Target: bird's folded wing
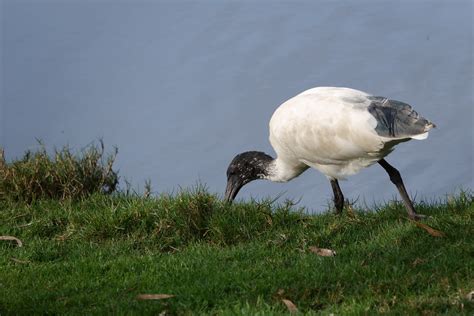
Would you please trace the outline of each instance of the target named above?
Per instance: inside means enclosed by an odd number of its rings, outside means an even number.
[[[377,121],[377,125],[375,129],[378,135],[383,137],[399,139],[408,138],[424,138],[420,135],[425,135],[430,129],[434,127],[434,124],[422,117],[409,105],[402,102],[381,97],[369,97],[372,103],[368,106],[368,110]]]

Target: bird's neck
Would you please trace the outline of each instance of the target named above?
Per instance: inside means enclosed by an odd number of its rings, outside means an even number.
[[[277,158],[272,160],[268,165],[266,174],[264,178],[271,181],[276,182],[286,182],[298,176],[308,168],[308,166],[302,163],[297,162],[293,163],[289,162],[277,157]]]

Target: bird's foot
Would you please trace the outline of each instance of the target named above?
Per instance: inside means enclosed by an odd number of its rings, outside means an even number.
[[[432,218],[430,216],[416,213],[411,213],[413,214],[409,214],[409,217],[411,220],[418,221]]]

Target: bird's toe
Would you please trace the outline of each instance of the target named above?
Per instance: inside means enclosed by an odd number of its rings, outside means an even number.
[[[432,218],[431,216],[415,213],[414,214],[410,214],[409,217],[412,221],[413,220],[417,221],[424,220]]]

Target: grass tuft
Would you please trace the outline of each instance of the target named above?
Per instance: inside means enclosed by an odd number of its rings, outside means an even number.
[[[0,149],[0,200],[23,201],[29,203],[41,199],[78,199],[86,197],[94,193],[111,193],[116,190],[118,182],[118,173],[112,169],[117,152],[117,148],[110,156],[105,156],[103,141],[98,146],[94,144],[87,147],[78,154],[75,154],[66,146],[61,149],[55,149],[51,157],[47,152],[45,146],[40,142],[41,148],[36,151],[27,151],[22,158],[7,163],[2,147]]]

